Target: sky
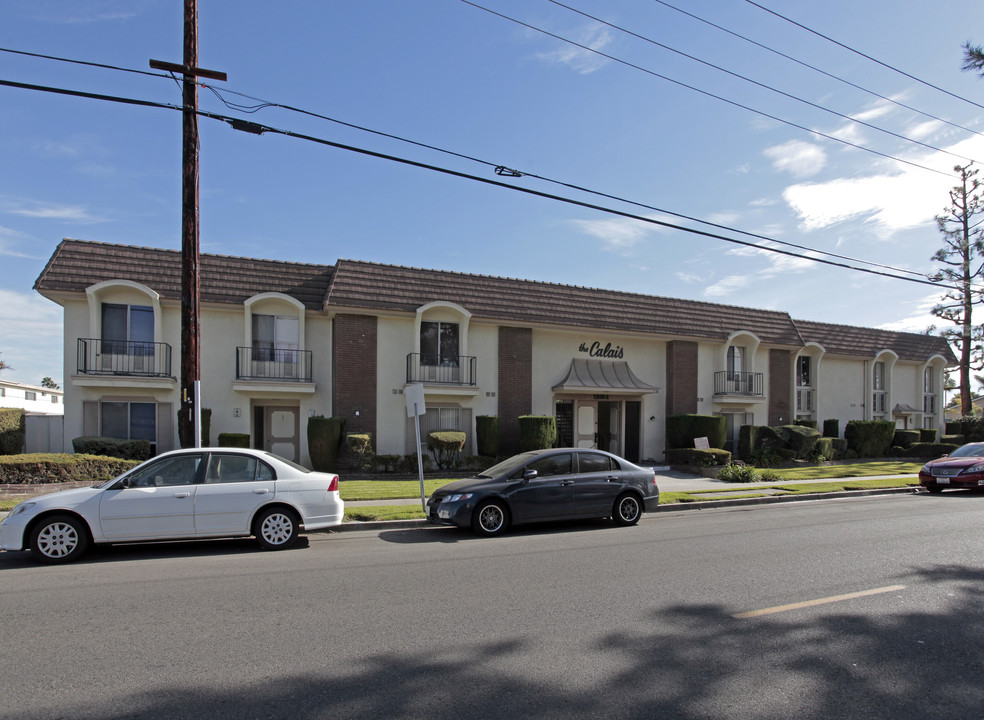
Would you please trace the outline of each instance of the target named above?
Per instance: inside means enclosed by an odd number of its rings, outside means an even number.
[[[259,3],[252,0],[200,0],[199,66],[228,74],[200,91],[200,109],[296,134],[248,134],[210,117],[199,120],[201,252],[324,264],[343,258],[610,289],[788,312],[793,318],[919,332],[936,322],[929,313],[941,293],[933,286],[843,269],[657,224],[668,223],[772,247],[793,242],[801,254],[834,253],[917,273],[933,272],[932,254],[943,244],[934,220],[948,205],[954,165],[984,160],[984,79],[961,69],[963,42],[984,43],[984,5],[978,0],[829,0],[818,4],[789,0],[656,0],[383,0]],[[0,359],[12,367],[3,379],[36,384],[47,375],[64,384],[61,308],[31,288],[62,238],[178,249],[181,245],[181,113],[0,86]],[[180,0],[0,0],[0,80],[179,105],[181,89],[174,79],[32,57],[11,50],[150,72],[149,60],[182,61],[183,5]],[[500,183],[505,187],[297,138],[299,134]],[[560,196],[601,209],[523,193],[512,187]],[[495,175],[497,165],[520,172],[521,178]]]

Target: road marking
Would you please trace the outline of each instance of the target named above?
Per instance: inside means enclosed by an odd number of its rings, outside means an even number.
[[[739,613],[732,616],[737,619],[744,619],[826,604],[897,591],[904,589],[904,585],[889,586],[823,598]]]

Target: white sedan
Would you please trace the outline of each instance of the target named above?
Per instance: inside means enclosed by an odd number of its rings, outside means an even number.
[[[79,558],[91,543],[103,543],[248,536],[255,536],[261,548],[271,550],[285,549],[294,544],[302,527],[309,531],[340,525],[344,514],[344,502],[339,496],[337,474],[313,472],[273,454],[257,450],[200,448],[174,451],[160,455],[101,485],[50,493],[18,504],[0,524],[0,550],[17,551],[29,549],[37,560],[50,563],[67,562]]]

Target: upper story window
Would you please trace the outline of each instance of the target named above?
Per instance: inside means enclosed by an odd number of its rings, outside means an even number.
[[[101,303],[101,324],[102,352],[120,355],[133,354],[143,352],[153,353],[154,333],[154,312],[151,306]]]
[[[263,362],[294,362],[295,352],[299,347],[299,319],[295,316],[252,314],[252,338],[253,360]]]
[[[420,342],[421,364],[426,365],[457,367],[459,362],[459,323],[423,321],[420,324]]]
[[[873,382],[873,389],[876,391],[885,391],[885,363],[881,361],[874,363]]]
[[[739,373],[743,371],[743,360],[745,353],[745,347],[732,345],[728,348],[727,359],[727,371],[730,373]]]
[[[933,367],[926,367],[923,374],[924,393],[928,394],[935,393],[935,375]]]
[[[812,368],[811,358],[808,356],[802,356],[797,358],[796,367],[796,383],[798,387],[813,387]]]
[[[32,391],[26,391],[25,394],[25,399],[31,401],[37,400],[37,396],[36,392]]]

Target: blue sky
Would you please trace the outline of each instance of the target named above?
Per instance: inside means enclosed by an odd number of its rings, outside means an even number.
[[[600,55],[456,0],[268,3],[200,0],[200,66],[227,72],[229,81],[213,83],[230,101],[253,104],[232,92],[280,103],[503,166],[783,241],[927,273],[941,240],[932,218],[946,206],[958,156],[984,160],[984,110],[888,69],[778,18],[745,0],[668,0],[670,4],[890,99],[884,100],[780,57],[653,0],[566,0],[565,4],[611,24],[606,25],[547,0],[475,0],[480,5],[605,54]],[[598,287],[787,311],[793,318],[922,331],[938,293],[932,287],[828,267],[286,137],[238,133],[222,122],[201,119],[201,251],[321,264],[345,258]],[[61,238],[180,248],[180,113],[0,87],[0,357],[14,367],[4,378],[37,384],[46,374],[63,383],[61,310],[31,288]],[[977,0],[762,1],[763,6],[967,100],[984,104],[984,80],[960,70],[963,41],[984,42],[984,6]],[[0,47],[149,71],[148,60],[182,61],[181,0],[35,0],[0,4]],[[491,167],[279,108],[237,113],[202,89],[201,109],[648,216],[693,225],[650,209],[587,195],[530,177],[496,178]],[[180,90],[173,80],[85,67],[0,52],[0,79],[179,104]],[[657,42],[812,103],[799,102],[659,47]],[[872,154],[791,125],[792,123],[899,159]]]

